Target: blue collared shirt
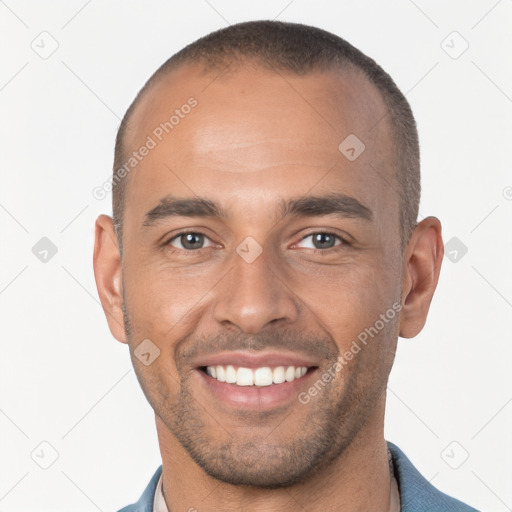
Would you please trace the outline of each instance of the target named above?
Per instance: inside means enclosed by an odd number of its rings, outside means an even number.
[[[477,510],[439,491],[423,477],[401,450],[391,442],[386,441],[391,452],[400,495],[401,512],[478,512]],[[156,489],[162,470],[162,465],[156,471],[138,502],[123,508],[117,512],[153,512],[153,506]]]

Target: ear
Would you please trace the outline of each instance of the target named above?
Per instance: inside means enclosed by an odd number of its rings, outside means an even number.
[[[127,343],[124,325],[122,306],[123,302],[120,254],[118,247],[117,238],[114,230],[112,218],[106,215],[100,215],[97,219],[95,225],[95,242],[93,260],[94,271],[97,288],[102,306],[105,313],[110,330],[113,336],[119,341],[123,343]]]
[[[418,223],[411,236],[404,253],[402,285],[402,308],[400,318],[400,329],[399,336],[406,338],[411,338],[417,335],[424,327],[432,298],[438,282],[444,251],[440,221],[434,217],[428,217]]]

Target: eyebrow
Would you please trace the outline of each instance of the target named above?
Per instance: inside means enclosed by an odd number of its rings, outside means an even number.
[[[373,211],[353,197],[339,193],[330,193],[322,196],[304,196],[297,198],[281,200],[276,220],[288,217],[324,216],[331,215],[343,218],[358,218],[369,221],[374,219]],[[162,220],[172,217],[206,217],[226,220],[230,215],[217,203],[207,198],[178,198],[168,195],[161,199],[159,204],[147,212],[142,225],[146,227],[151,226]]]

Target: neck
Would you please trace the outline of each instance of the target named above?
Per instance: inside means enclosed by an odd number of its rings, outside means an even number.
[[[222,482],[209,476],[194,462],[157,415],[156,423],[162,459],[162,478],[166,501],[169,512],[198,509],[202,512],[211,512],[221,510],[243,510],[249,503],[251,510],[259,512],[271,511],[276,512],[303,508],[309,512],[317,512],[328,510],[343,510],[343,512],[361,512],[371,510],[377,512],[389,512],[391,496],[391,481],[386,444],[383,433],[385,398],[383,395],[374,410],[353,440],[331,465],[311,475],[309,479],[299,484],[285,488],[270,490],[247,486],[236,486]]]

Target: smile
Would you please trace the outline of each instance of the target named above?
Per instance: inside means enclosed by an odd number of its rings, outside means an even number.
[[[281,366],[273,367],[265,366],[257,368],[237,367],[233,365],[216,365],[203,368],[207,375],[218,381],[236,385],[237,386],[269,386],[273,384],[281,384],[287,382],[291,382],[304,376],[308,371],[308,367],[304,366]]]

